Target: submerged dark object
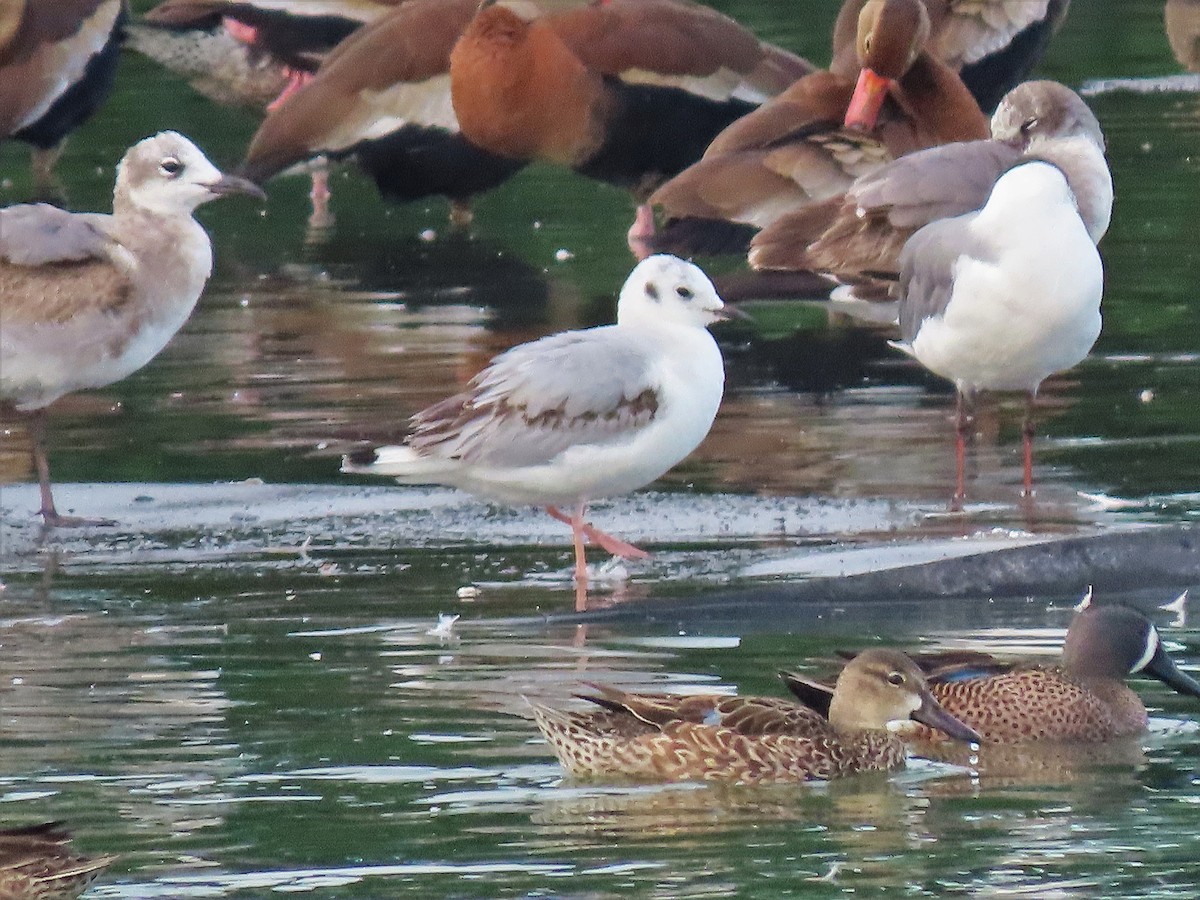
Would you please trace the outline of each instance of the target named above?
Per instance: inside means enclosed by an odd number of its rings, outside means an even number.
[[[812,614],[813,610],[856,603],[905,602],[932,600],[1079,596],[1091,587],[1098,593],[1115,594],[1154,589],[1177,589],[1200,583],[1200,524],[1185,524],[1073,537],[840,577],[823,577],[786,583],[755,586],[689,598],[661,597],[641,602],[631,602],[581,615],[553,617],[555,621],[582,621],[736,622],[742,625],[759,620],[765,628]]]

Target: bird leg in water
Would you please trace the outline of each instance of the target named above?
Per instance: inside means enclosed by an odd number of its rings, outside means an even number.
[[[650,556],[648,552],[604,532],[584,521],[585,503],[577,505],[574,516],[568,516],[555,506],[545,506],[546,512],[555,519],[572,527],[575,561],[576,609],[581,612],[586,608],[588,575],[584,546],[584,539],[596,544],[612,555],[627,559],[644,559]]]
[[[1026,409],[1022,424],[1023,458],[1023,497],[1029,498],[1033,496],[1033,482],[1032,469],[1033,453],[1034,423],[1036,400],[1036,392],[1030,392],[1027,399]]]
[[[34,411],[30,416],[28,429],[32,442],[32,453],[34,465],[39,479],[40,501],[39,513],[43,518],[43,523],[47,527],[109,526],[116,523],[111,519],[92,519],[64,516],[57,513],[52,495],[48,459],[46,448],[46,410],[42,408]]]
[[[971,433],[974,419],[973,415],[972,404],[961,390],[956,392],[956,412],[955,425],[956,437],[955,448],[956,482],[952,508],[959,509],[966,496],[965,485],[965,461],[966,445]]]
[[[582,520],[585,504],[581,504],[577,509],[575,518],[568,516],[556,507],[552,506],[546,506],[546,512],[554,518],[575,528],[577,519],[582,534],[589,541],[602,548],[611,555],[626,559],[646,559],[651,556],[648,552],[598,529]]]
[[[316,232],[318,241],[334,226],[335,218],[330,208],[331,193],[330,184],[330,166],[328,158],[318,156],[310,173],[311,183],[310,198],[312,210],[308,222],[309,232]]]
[[[59,200],[64,196],[65,192],[62,184],[56,176],[54,170],[58,160],[62,154],[65,146],[65,140],[52,147],[44,149],[35,147],[31,156],[31,169],[33,178],[35,195],[40,199],[54,201]]]

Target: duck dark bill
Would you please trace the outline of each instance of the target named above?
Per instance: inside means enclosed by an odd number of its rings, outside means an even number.
[[[922,693],[922,705],[910,715],[913,720],[943,732],[952,738],[971,743],[982,743],[982,737],[973,729],[946,711],[926,688]]]
[[[1166,651],[1156,634],[1156,649],[1149,661],[1140,671],[1165,683],[1180,693],[1200,698],[1200,683],[1179,669]]]

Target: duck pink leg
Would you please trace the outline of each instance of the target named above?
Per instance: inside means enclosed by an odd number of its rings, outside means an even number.
[[[640,204],[637,208],[634,221],[627,234],[627,243],[634,257],[640,261],[650,255],[651,251],[649,240],[656,234],[656,229],[653,208],[646,204]]]
[[[312,80],[313,74],[305,71],[286,67],[287,82],[282,92],[265,107],[268,112],[273,112],[283,105],[287,100]]]
[[[235,40],[247,46],[252,46],[258,39],[258,29],[226,15],[221,21],[227,33]]]
[[[329,185],[330,174],[327,162],[320,162],[311,172],[311,185],[310,198],[312,209],[308,224],[311,230],[324,231],[331,228],[335,220],[330,208],[331,191]]]

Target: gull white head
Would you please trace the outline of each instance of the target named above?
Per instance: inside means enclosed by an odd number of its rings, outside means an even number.
[[[146,211],[164,215],[188,214],[201,204],[230,193],[245,193],[265,200],[262,190],[248,180],[222,174],[189,139],[176,132],[166,131],[142,140],[128,150],[118,166],[113,208],[127,205]]]
[[[619,295],[617,318],[622,324],[637,320],[647,320],[660,323],[671,323],[701,327],[729,317],[725,307],[708,276],[696,265],[670,255],[652,255],[641,262],[632,270]]]

